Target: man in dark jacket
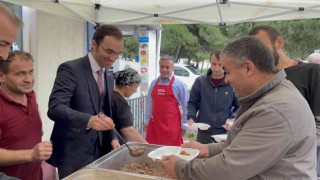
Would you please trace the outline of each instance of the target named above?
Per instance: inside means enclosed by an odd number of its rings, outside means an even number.
[[[91,52],[87,55],[78,59],[66,62],[60,65],[57,71],[57,75],[55,81],[49,101],[48,117],[55,122],[51,138],[53,145],[53,153],[48,162],[52,165],[58,168],[59,178],[63,178],[85,166],[111,151],[111,143],[116,141],[109,130],[115,126],[111,118],[111,100],[114,81],[113,75],[108,70],[118,58],[124,46],[122,33],[117,27],[110,25],[101,25],[96,30],[93,36]],[[97,116],[101,111],[107,116]]]
[[[219,59],[220,50],[217,50],[210,55],[211,68],[208,71],[206,75],[203,75],[197,78],[191,89],[190,96],[188,103],[188,117],[189,123],[199,122],[209,124],[211,127],[207,130],[199,130],[198,132],[197,141],[201,143],[206,144],[216,142],[211,136],[217,134],[223,134],[227,132],[223,127],[227,119],[232,119],[236,116],[236,112],[239,107],[239,104],[231,86],[224,82],[225,75]]]

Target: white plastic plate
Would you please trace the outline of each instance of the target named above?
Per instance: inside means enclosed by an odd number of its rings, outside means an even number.
[[[208,130],[211,126],[209,124],[203,123],[192,123],[192,124],[190,127],[188,123],[184,123],[183,125],[188,128],[189,127],[195,128],[199,128],[201,130]]]
[[[212,137],[218,142],[223,141],[221,140],[226,140],[227,138],[227,134],[220,134],[216,135],[212,135],[211,137]]]
[[[188,161],[193,159],[198,156],[199,152],[199,150],[195,149],[188,148],[184,148],[175,146],[163,146],[165,147],[158,148],[152,151],[148,154],[148,157],[154,160],[158,159],[162,159],[163,156],[170,155],[175,155],[183,159]],[[181,152],[184,151],[191,155],[182,155]]]

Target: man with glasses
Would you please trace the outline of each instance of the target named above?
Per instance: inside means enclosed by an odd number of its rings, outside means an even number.
[[[113,138],[116,138],[109,130],[115,126],[111,118],[111,100],[114,83],[113,75],[108,70],[117,59],[124,46],[123,35],[119,29],[110,25],[103,25],[98,27],[93,36],[91,52],[85,56],[78,59],[66,62],[62,64],[58,67],[57,74],[49,101],[48,117],[55,122],[51,138],[54,150],[52,155],[48,162],[58,168],[59,177],[63,178],[94,161],[107,153],[111,151],[111,142]],[[101,111],[107,116],[97,116]],[[116,146],[120,144],[115,140]]]
[[[16,39],[18,33],[23,24],[19,17],[7,7],[0,3],[0,60],[6,60],[8,56],[10,49],[12,45]]]

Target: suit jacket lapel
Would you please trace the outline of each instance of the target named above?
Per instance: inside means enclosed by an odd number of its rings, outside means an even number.
[[[100,110],[99,109],[99,92],[98,87],[96,81],[93,76],[92,69],[89,60],[88,56],[85,56],[83,61],[85,76],[86,74],[87,79],[86,79],[92,104],[93,104],[96,113],[97,115]]]

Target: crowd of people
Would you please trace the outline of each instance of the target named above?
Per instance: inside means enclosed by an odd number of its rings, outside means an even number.
[[[43,179],[41,162],[46,161],[58,170],[59,178],[64,178],[124,144],[112,130],[116,129],[127,141],[198,149],[200,153],[196,159],[187,161],[173,155],[165,156],[160,160],[156,160],[172,178],[185,179],[304,179],[317,179],[320,173],[320,53],[312,53],[308,58],[308,63],[292,59],[286,55],[284,48],[285,42],[280,32],[272,26],[260,25],[253,27],[247,35],[231,42],[223,49],[212,52],[210,56],[210,67],[207,73],[197,78],[189,93],[185,84],[174,77],[174,58],[170,56],[162,56],[159,61],[160,76],[152,81],[146,99],[146,109],[144,122],[145,138],[133,127],[133,116],[126,98],[136,92],[141,82],[141,78],[138,72],[130,68],[113,73],[108,70],[122,53],[124,46],[123,33],[114,25],[100,25],[93,34],[91,51],[82,57],[62,63],[58,68],[53,88],[50,96],[47,115],[54,123],[50,141],[42,141],[42,123],[33,86],[35,82],[33,58],[30,53],[22,51],[9,51],[23,25],[22,20],[0,2],[0,155],[0,179],[13,179],[32,180]],[[199,130],[196,141],[183,142],[182,138],[185,132],[185,125],[194,123],[205,123],[210,125],[209,130]],[[228,133],[227,139],[218,143],[211,135]]]

